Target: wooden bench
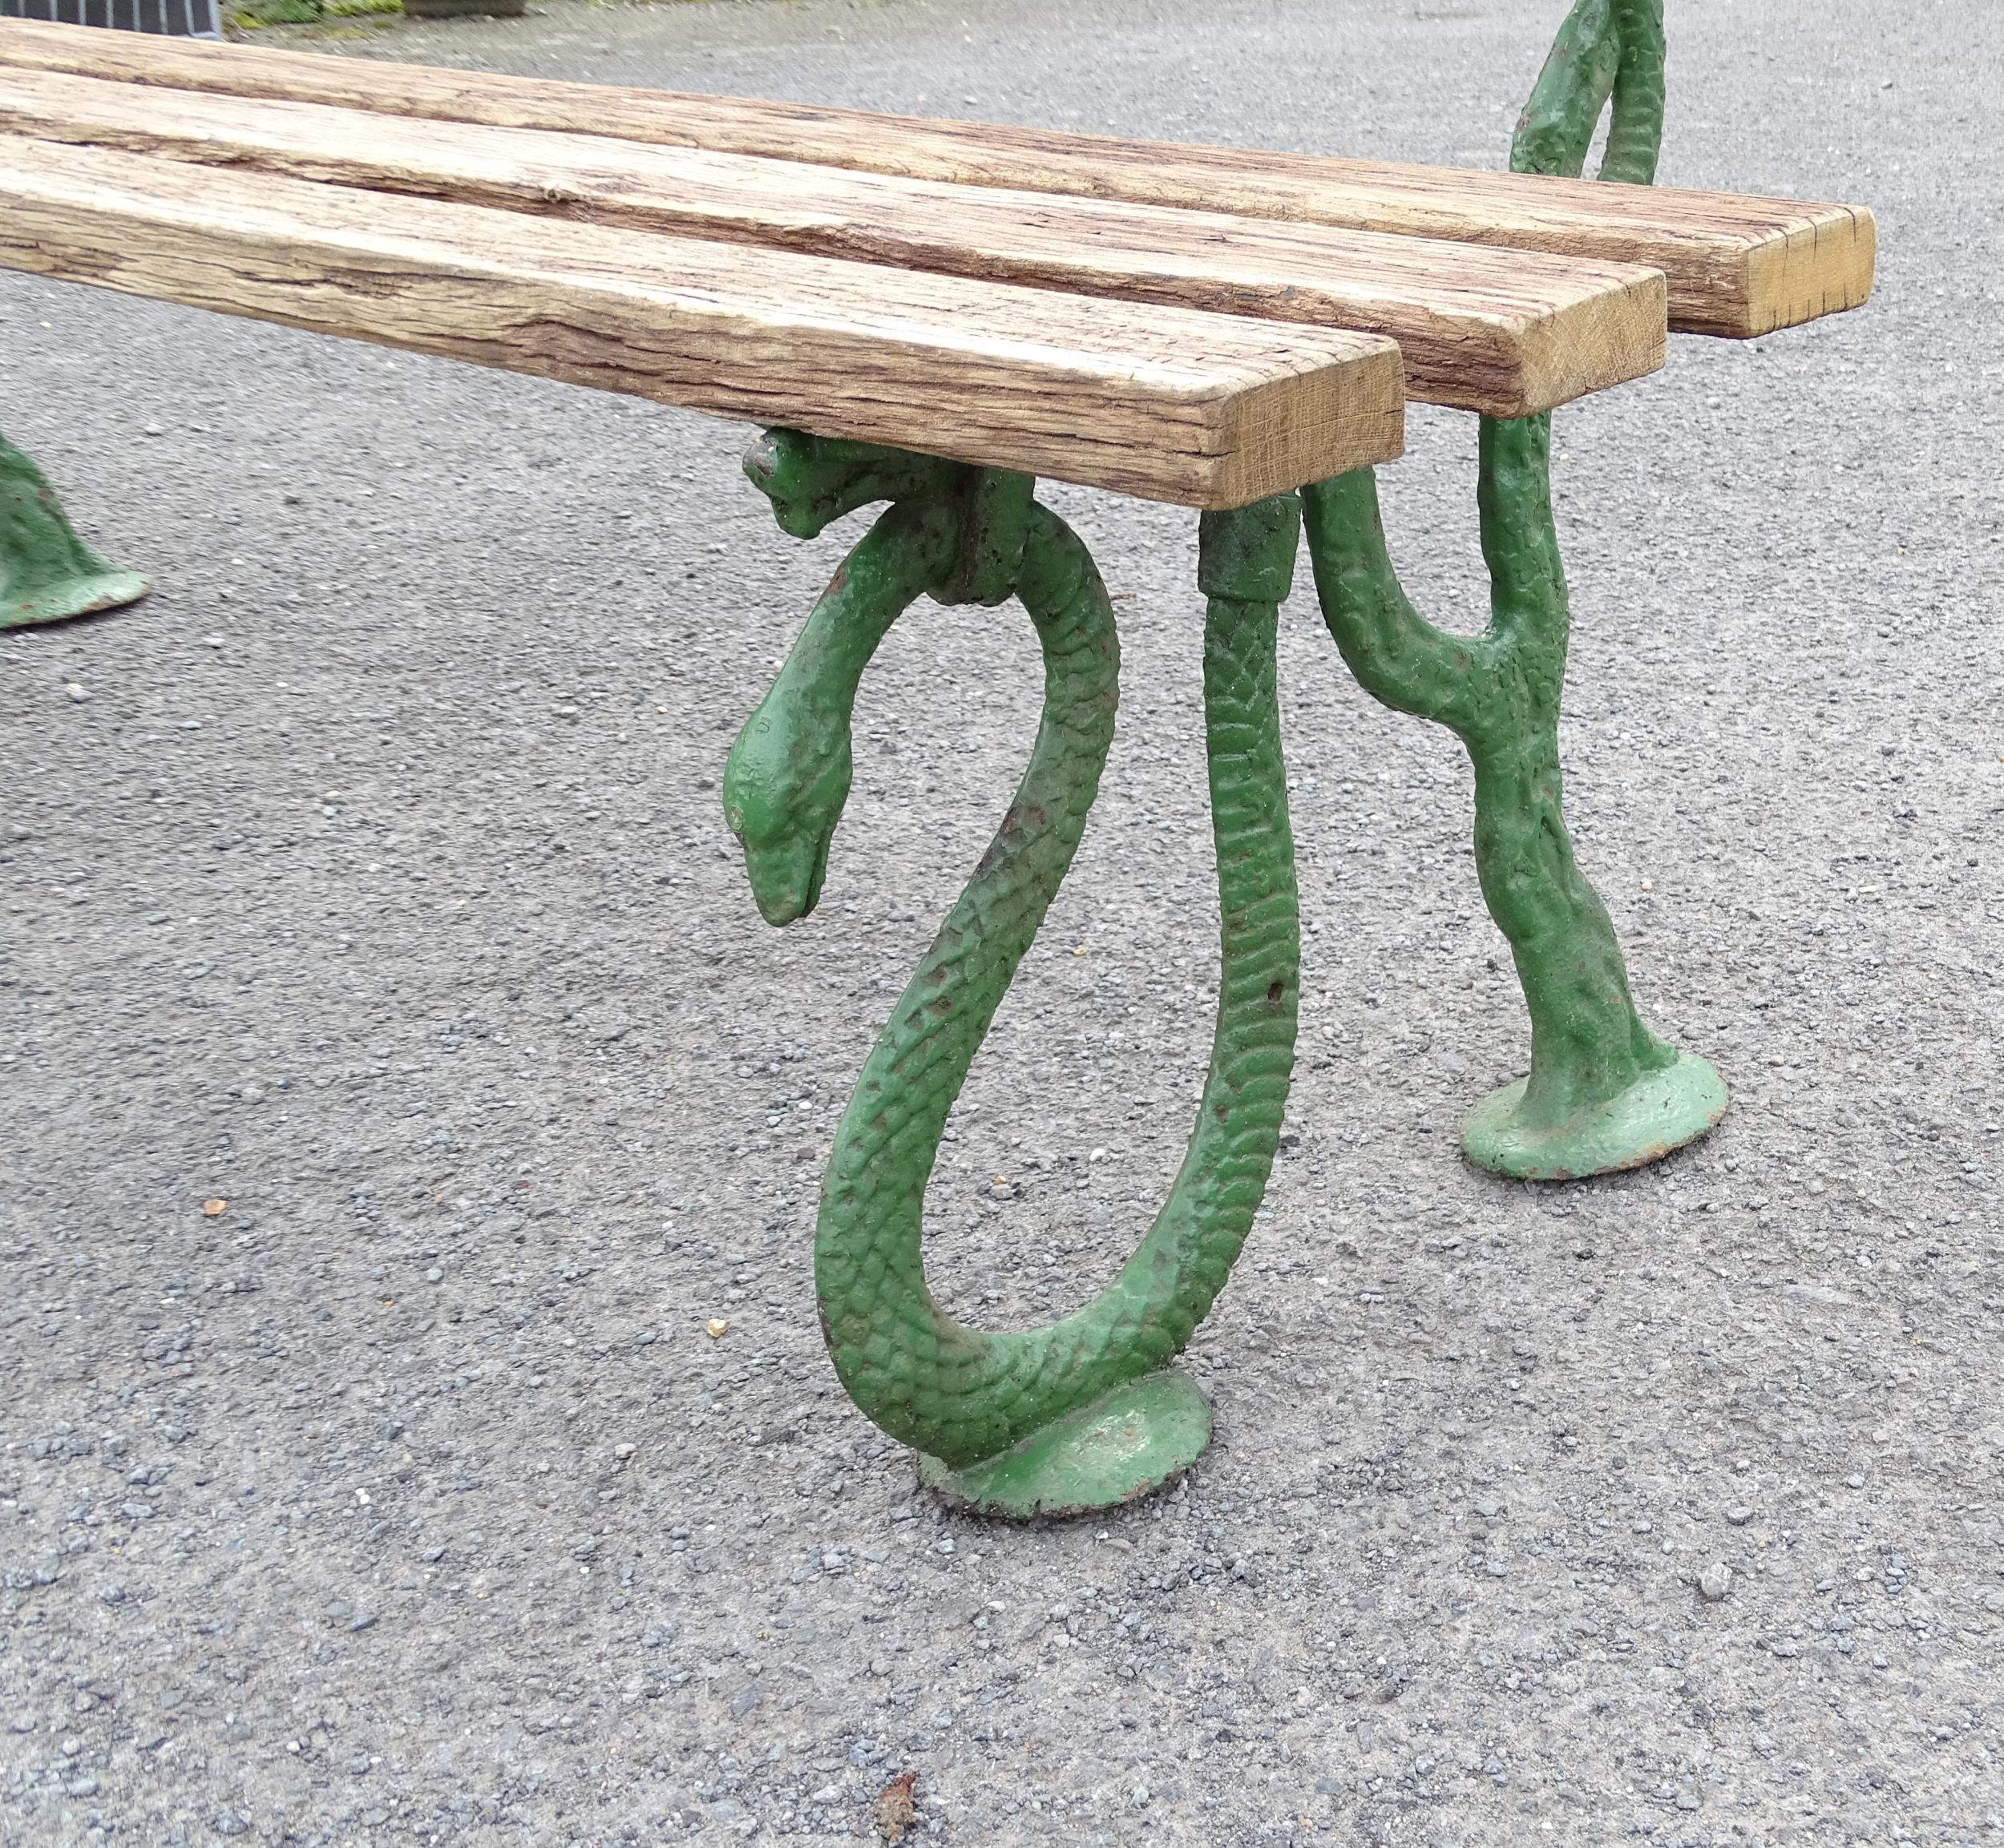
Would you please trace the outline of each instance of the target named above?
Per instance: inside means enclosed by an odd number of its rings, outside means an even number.
[[[872,650],[914,599],[1024,603],[1045,653],[1044,720],[1016,804],[871,1054],[830,1160],[817,1243],[817,1285],[837,1370],[870,1416],[918,1449],[941,1491],[1007,1514],[1105,1505],[1167,1478],[1202,1449],[1209,1409],[1168,1361],[1208,1308],[1250,1225],[1277,1144],[1295,1039],[1299,942],[1273,644],[1304,522],[1323,613],[1346,660],[1375,696],[1453,727],[1476,762],[1477,870],[1517,957],[1533,1023],[1532,1072],[1471,1118],[1468,1152],[1500,1172],[1554,1178],[1634,1164],[1705,1132],[1726,1106],[1719,1075],[1650,1035],[1634,1012],[1607,916],[1573,864],[1559,805],[1556,728],[1569,615],[1549,498],[1549,411],[1657,369],[1671,330],[1745,338],[1860,305],[1872,285],[1875,228],[1865,210],[1653,188],[1662,79],[1662,0],[1580,0],[1532,99],[1509,175],[1152,143],[741,99],[654,93],[0,22],[0,265],[624,392],[767,426],[747,466],[786,531],[806,537],[862,505],[891,502],[833,580],[729,757],[725,797],[762,912],[785,924],[814,909],[850,778],[849,709]],[[919,1246],[924,1185],[954,1095],[1078,841],[1112,736],[1117,658],[1111,605],[1085,547],[1032,497],[1039,474],[1201,509],[1206,710],[1222,934],[1218,1036],[1190,1151],[1168,1204],[1119,1279],[1055,1329],[993,1337],[947,1321],[927,1293]],[[1372,466],[1400,454],[1407,397],[1483,414],[1481,514],[1496,615],[1477,639],[1435,631],[1412,608],[1386,555]],[[1610,97],[1614,115],[1602,180],[1576,177]],[[30,494],[24,522],[60,516]]]
[[[584,135],[600,140],[697,150],[968,188],[1152,206],[1641,265],[1664,274],[1675,331],[1747,338],[1861,305],[1872,286],[1876,243],[1871,213],[1849,207],[1656,188],[1609,189],[1600,182],[1127,140],[1031,129],[910,119],[801,104],[642,91],[200,43],[165,43],[23,23],[7,28],[0,62],[12,68],[98,78],[173,91],[314,103],[406,119]]]

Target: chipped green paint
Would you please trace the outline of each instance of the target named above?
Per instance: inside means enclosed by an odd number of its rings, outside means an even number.
[[[1484,634],[1464,639],[1427,623],[1407,599],[1388,557],[1373,470],[1362,470],[1303,490],[1307,539],[1324,619],[1347,664],[1366,689],[1387,705],[1444,724],[1465,742],[1476,772],[1475,857],[1485,901],[1511,946],[1533,1025],[1530,1075],[1486,1100],[1465,1128],[1464,1150],[1481,1166],[1524,1178],[1565,1179],[1643,1164],[1707,1132],[1724,1112],[1727,1093],[1712,1067],[1659,1040],[1638,1016],[1610,917],[1575,863],[1562,813],[1558,728],[1570,627],[1569,604],[1550,495],[1550,416],[1481,422],[1478,497],[1481,541],[1491,582],[1491,622]],[[1562,29],[1519,124],[1513,148],[1513,171],[1579,176],[1602,110],[1613,106],[1601,179],[1646,184],[1653,178],[1663,125],[1663,0],[1579,0]]]
[[[921,1245],[924,1192],[955,1097],[1077,848],[1110,746],[1117,699],[1118,646],[1111,604],[1089,554],[1065,523],[1034,500],[1028,479],[875,448],[774,432],[746,465],[786,531],[805,535],[868,501],[893,499],[818,602],[781,673],[729,754],[723,797],[762,915],[786,924],[814,910],[850,779],[850,713],[863,671],[892,623],[923,593],[950,602],[1020,599],[1041,643],[1046,681],[1041,722],[1023,781],[994,840],[886,1023],[838,1129],[822,1192],[816,1242],[816,1285],[824,1331],[839,1378],[867,1416],[923,1455],[926,1479],[948,1496],[1004,1515],[1079,1511],[1129,1499],[1186,1468],[1208,1441],[1209,1415],[1194,1385],[1164,1370],[1208,1311],[1250,1229],[1276,1151],[1291,1067],[1298,1003],[1298,914],[1275,687],[1277,611],[1290,587],[1300,515],[1293,494],[1202,520],[1199,584],[1209,597],[1203,673],[1222,924],[1221,992],[1210,1067],[1189,1150],[1168,1199],[1133,1257],[1100,1295],[1054,1325],[1022,1331],[980,1332],[947,1317],[927,1289]]]
[[[75,533],[45,478],[30,459],[0,437],[0,630],[55,622],[130,603],[145,595],[149,587],[145,577],[112,567],[84,545]]]

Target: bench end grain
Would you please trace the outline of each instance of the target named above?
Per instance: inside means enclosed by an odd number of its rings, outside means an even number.
[[[1730,337],[1754,337],[1861,306],[1872,294],[1876,265],[1876,220],[1870,208],[1834,204],[1817,208],[1778,237],[1760,245],[1749,254],[1744,320],[1738,325],[1713,329]]]

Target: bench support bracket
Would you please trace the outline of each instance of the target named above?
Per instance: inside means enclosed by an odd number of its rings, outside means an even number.
[[[1300,522],[1292,494],[1202,518],[1199,577],[1209,600],[1203,672],[1222,943],[1212,1061],[1187,1154],[1166,1200],[1133,1256],[1097,1297],[1050,1327],[993,1334],[958,1324],[935,1304],[926,1284],[922,1247],[924,1195],[955,1097],[1077,848],[1113,738],[1119,650],[1111,603],[1085,547],[1035,498],[1029,478],[869,446],[774,431],[746,463],[786,531],[808,537],[844,511],[887,497],[893,502],[838,570],[727,761],[723,798],[762,915],[784,926],[814,909],[851,775],[850,712],[863,671],[891,626],[922,594],[955,603],[1020,600],[1040,638],[1046,674],[1042,719],[1027,770],[999,832],[884,1025],[838,1131],[822,1192],[815,1246],[816,1289],[824,1334],[839,1377],[860,1410],[920,1455],[923,1478],[946,1498],[1015,1518],[1078,1512],[1128,1500],[1180,1475],[1209,1442],[1210,1409],[1194,1382],[1168,1369],[1221,1290],[1251,1225],[1276,1153],[1291,1069],[1298,1009],[1299,921],[1275,678],[1278,607],[1290,589]]]
[[[0,437],[0,630],[56,622],[131,603],[145,595],[150,586],[143,575],[114,567],[79,539],[44,476],[30,458]]]

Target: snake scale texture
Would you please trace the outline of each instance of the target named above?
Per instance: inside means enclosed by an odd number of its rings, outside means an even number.
[[[1209,1311],[1250,1228],[1276,1150],[1291,1067],[1298,1002],[1298,911],[1276,705],[1275,642],[1299,526],[1293,495],[1205,519],[1200,582],[1209,592],[1204,665],[1209,772],[1221,904],[1222,974],[1213,1053],[1195,1128],[1178,1176],[1151,1229],[1114,1280],[1082,1309],[1046,1328],[978,1331],[944,1314],[927,1287],[922,1249],[924,1194],[951,1110],[1000,1004],[1074,857],[1110,747],[1117,700],[1118,645],[1111,603],[1087,550],[1062,521],[1032,500],[1024,504],[1012,587],[1037,630],[1046,674],[1041,719],[1028,768],[998,832],[883,1027],[838,1131],[822,1192],[815,1247],[816,1288],[826,1342],[843,1385],[862,1409],[892,1436],[956,1468],[996,1455],[1115,1386],[1162,1367]],[[781,923],[813,907],[850,776],[850,713],[863,667],[893,621],[922,591],[960,600],[970,553],[983,551],[963,493],[897,502],[855,549],[811,615],[783,670],[730,753],[724,796],[763,914]]]

